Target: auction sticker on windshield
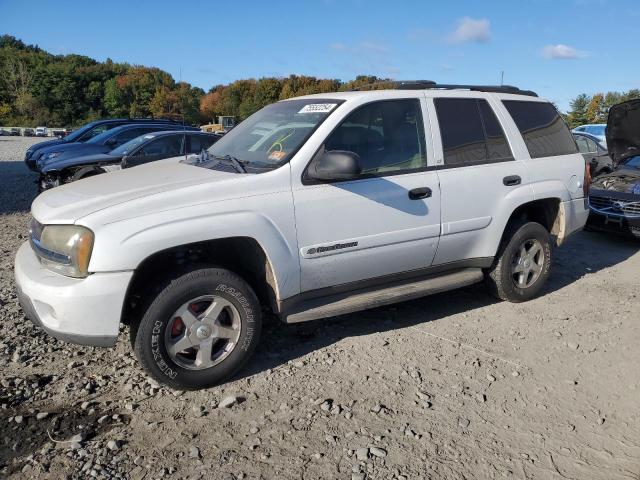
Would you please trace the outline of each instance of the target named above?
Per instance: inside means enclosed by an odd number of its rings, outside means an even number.
[[[337,104],[333,103],[323,103],[319,104],[308,104],[303,107],[298,113],[327,113],[331,111]]]
[[[274,151],[270,153],[268,157],[270,160],[274,160],[279,161],[286,157],[287,153],[283,151]]]

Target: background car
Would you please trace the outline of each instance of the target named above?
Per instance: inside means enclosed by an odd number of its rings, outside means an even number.
[[[609,153],[615,167],[613,172],[598,177],[591,185],[589,192],[590,215],[587,226],[590,228],[628,234],[640,238],[640,100],[632,100],[612,106],[609,112],[607,128],[607,142]]]
[[[74,157],[56,164],[44,169],[42,173],[46,176],[48,181],[41,185],[42,190],[55,186],[54,178],[58,184],[67,183],[110,171],[124,168],[128,168],[162,159],[190,154],[199,154],[202,150],[206,150],[221,137],[221,135],[192,131],[161,131],[150,133],[137,137],[107,153],[103,153]]]
[[[577,127],[572,130],[573,133],[587,133],[592,135],[598,138],[600,142],[606,146],[606,135],[605,131],[606,127],[606,124],[588,124]]]
[[[35,133],[34,129],[30,128],[24,128],[22,134],[24,136],[34,136],[35,134]]]
[[[19,128],[15,127],[14,127],[9,130],[9,134],[12,136],[20,136],[21,132]]]
[[[48,135],[47,128],[42,126],[40,126],[35,129],[35,136],[40,137],[45,137]]]
[[[599,141],[598,137],[590,134],[574,132],[573,135],[576,141],[580,153],[582,153],[586,163],[590,165],[590,173],[593,178],[604,173],[609,173],[613,171],[613,162],[609,155],[606,145]]]
[[[32,146],[26,151],[25,158],[25,162],[28,168],[32,170],[36,170],[36,162],[40,157],[43,150],[50,147],[64,143],[78,142],[83,143],[98,135],[103,133],[108,130],[124,125],[137,123],[138,124],[150,123],[155,124],[166,124],[171,125],[175,128],[182,127],[182,123],[173,120],[141,118],[136,119],[126,118],[119,118],[115,119],[108,119],[95,121],[84,125],[76,130],[67,134],[64,138],[59,138],[39,143]]]
[[[65,143],[45,149],[36,166],[40,174],[38,184],[41,191],[54,187],[72,180],[69,176],[68,168],[74,164],[73,159],[84,156],[105,154],[139,136],[160,131],[175,130],[175,125],[166,124],[139,124],[123,125],[107,131],[83,143]],[[196,127],[186,127],[180,132],[201,132]]]

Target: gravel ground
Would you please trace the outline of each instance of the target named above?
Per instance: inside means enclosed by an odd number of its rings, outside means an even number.
[[[31,139],[4,137],[0,139],[0,364],[0,478],[210,478],[483,479],[487,478],[546,479],[640,479],[640,299],[639,295],[640,243],[593,233],[579,233],[558,251],[550,283],[543,296],[525,304],[498,303],[479,286],[334,319],[295,326],[268,322],[257,354],[234,382],[202,392],[172,392],[148,379],[135,362],[124,330],[116,349],[97,349],[68,345],[49,337],[26,321],[14,295],[12,267],[15,251],[26,238],[30,204],[36,188],[21,159]]]

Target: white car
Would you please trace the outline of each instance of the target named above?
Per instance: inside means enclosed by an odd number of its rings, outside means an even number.
[[[266,308],[288,323],[325,318],[448,290],[485,280],[495,296],[516,303],[538,296],[550,273],[554,242],[559,245],[586,223],[588,173],[569,130],[551,103],[513,87],[438,86],[430,82],[399,83],[396,89],[321,94],[290,99],[269,105],[235,127],[198,160],[169,159],[75,182],[43,193],[33,202],[30,241],[19,248],[14,267],[20,301],[27,316],[56,338],[86,345],[109,346],[116,344],[120,324],[129,324],[133,348],[144,369],[159,381],[178,389],[204,388],[227,380],[250,358],[261,332],[262,313]]]
[[[588,124],[577,127],[572,130],[573,133],[587,133],[597,137],[600,142],[606,147],[606,124]]]
[[[46,137],[48,133],[47,128],[48,127],[44,127],[40,126],[42,127],[37,127],[35,130],[35,136],[38,137]]]

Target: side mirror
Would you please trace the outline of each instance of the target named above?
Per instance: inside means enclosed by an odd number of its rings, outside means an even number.
[[[313,179],[326,181],[329,180],[348,180],[356,178],[361,174],[362,168],[359,155],[350,151],[342,151],[337,150],[333,151],[326,151],[316,160],[312,163],[308,171],[308,176]]]
[[[106,139],[105,145],[114,147],[117,145],[117,141],[115,138],[111,138],[107,140]]]

